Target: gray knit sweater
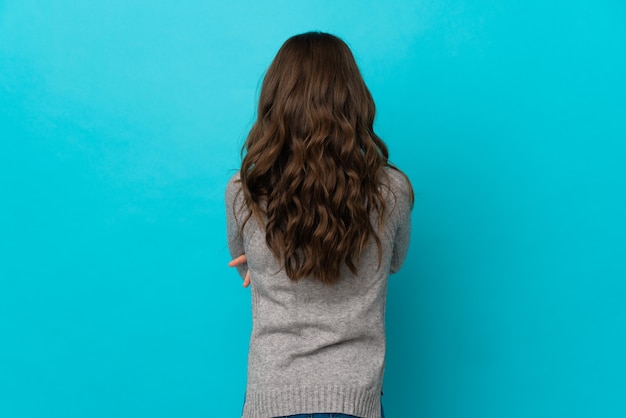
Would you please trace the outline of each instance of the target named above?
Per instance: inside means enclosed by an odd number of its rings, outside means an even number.
[[[237,269],[242,278],[249,268],[251,276],[252,308],[252,331],[250,340],[246,397],[242,418],[265,418],[306,413],[342,413],[365,418],[381,418],[380,400],[385,360],[385,309],[388,275],[399,270],[407,253],[410,235],[410,217],[411,207],[408,182],[398,171],[386,168],[382,189],[387,205],[386,220],[381,232],[376,216],[372,216],[373,225],[377,226],[383,249],[381,267],[378,268],[378,249],[372,239],[361,256],[356,276],[345,265],[340,279],[334,286],[326,286],[313,279],[303,279],[296,282],[291,281],[266,245],[264,228],[251,216],[242,233],[239,227],[246,215],[238,172],[233,176],[227,186],[226,195],[228,240],[231,257],[247,254],[247,263]]]

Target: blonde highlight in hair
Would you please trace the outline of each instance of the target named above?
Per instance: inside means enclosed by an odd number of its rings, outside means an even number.
[[[381,241],[370,219],[370,213],[377,212],[381,226],[385,212],[385,203],[380,188],[380,179],[384,167],[389,166],[387,146],[374,132],[375,104],[349,48],[342,40],[330,34],[311,32],[292,37],[283,44],[265,75],[260,94],[257,118],[242,149],[243,159],[240,173],[245,203],[254,217],[264,224],[267,245],[283,266],[291,280],[311,276],[327,284],[335,283],[340,276],[340,267],[345,264],[354,274],[363,249],[370,239],[375,239],[381,260],[382,254]]]

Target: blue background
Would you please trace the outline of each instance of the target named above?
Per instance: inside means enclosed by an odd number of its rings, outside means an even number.
[[[388,356],[384,401],[388,417],[626,417],[626,3],[617,0],[523,1],[271,1],[195,2],[106,1],[0,1],[0,414],[1,418],[236,417],[241,412],[250,321],[250,295],[227,264],[223,186],[239,164],[239,149],[252,123],[262,75],[284,39],[307,30],[327,30],[344,38],[352,48],[378,106],[377,130],[389,145],[392,160],[409,174],[416,192],[412,243],[405,269],[391,280],[388,301]]]

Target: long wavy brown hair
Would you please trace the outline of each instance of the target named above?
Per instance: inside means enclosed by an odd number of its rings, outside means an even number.
[[[382,253],[381,241],[369,215],[376,212],[382,226],[386,210],[381,188],[380,178],[384,167],[389,166],[387,146],[374,132],[375,104],[348,46],[336,36],[318,32],[310,32],[289,38],[281,47],[265,75],[260,93],[257,118],[242,149],[243,160],[240,175],[245,202],[251,214],[264,225],[267,245],[284,267],[287,274],[293,281],[310,276],[330,285],[339,279],[341,266],[345,264],[355,274],[362,251],[370,239],[375,239],[379,254],[379,267]]]

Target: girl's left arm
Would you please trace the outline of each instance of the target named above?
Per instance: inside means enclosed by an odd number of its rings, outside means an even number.
[[[226,223],[228,246],[232,260],[228,266],[236,267],[239,274],[244,280],[244,286],[247,286],[247,281],[249,284],[249,277],[247,261],[245,254],[245,247],[241,229],[236,215],[241,212],[243,201],[240,184],[238,181],[239,176],[238,173],[232,177],[228,183],[225,194],[226,210]]]

